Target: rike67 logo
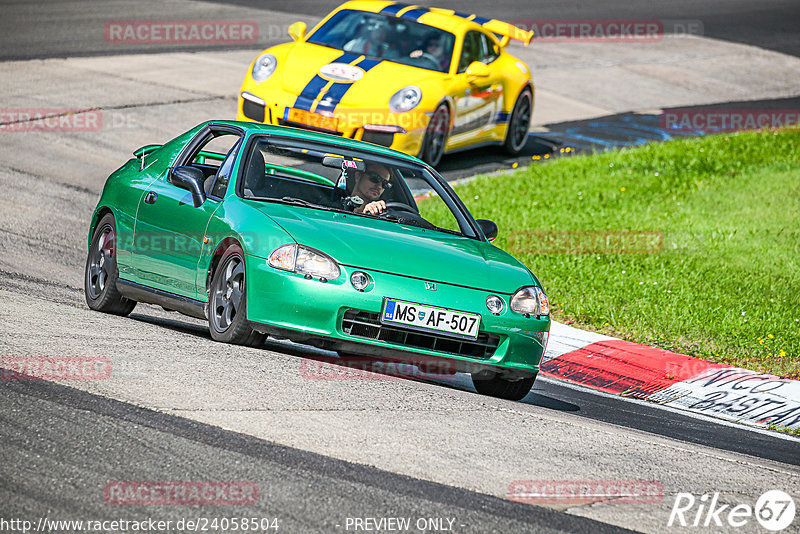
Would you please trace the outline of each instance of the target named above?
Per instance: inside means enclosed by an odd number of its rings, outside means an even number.
[[[792,525],[796,512],[795,502],[788,493],[778,490],[770,490],[761,495],[757,500],[754,507],[748,504],[739,504],[734,506],[719,503],[720,494],[716,492],[696,497],[690,493],[678,493],[667,524],[668,527],[678,526],[687,527],[741,527],[749,524],[754,517],[765,530],[776,532],[783,530]]]

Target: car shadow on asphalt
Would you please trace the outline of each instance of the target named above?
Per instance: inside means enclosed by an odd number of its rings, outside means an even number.
[[[415,365],[390,359],[375,357],[351,356],[340,356],[335,352],[279,340],[268,339],[265,343],[265,348],[304,359],[301,363],[301,371],[308,379],[325,380],[404,380],[431,384],[451,389],[477,394],[467,373],[457,373],[445,375],[421,372]],[[537,391],[536,386],[520,403],[563,412],[580,412],[580,406],[554,398]]]
[[[182,319],[175,319],[143,314],[144,313],[133,313],[128,316],[129,319],[161,327],[165,327],[169,329],[207,339],[211,339],[207,326],[199,323],[195,324],[188,322],[194,319],[174,312],[169,312]]]
[[[311,380],[332,381],[361,380],[401,380],[431,384],[446,388],[477,394],[468,375],[464,373],[444,374],[425,373],[412,364],[386,358],[357,356],[341,356],[336,352],[283,340],[268,338],[260,348],[300,358],[301,375]],[[201,324],[193,324],[187,321],[135,313],[128,318],[141,322],[210,340],[210,335],[206,326]],[[520,403],[563,412],[580,412],[580,406],[554,398],[537,391],[536,384],[532,390]]]
[[[526,144],[519,155],[513,156],[506,154],[500,146],[487,146],[444,156],[436,169],[448,182],[482,173],[487,173],[503,169],[513,168],[513,164],[526,165],[535,156],[541,157],[552,153],[561,143],[533,134],[529,134]]]

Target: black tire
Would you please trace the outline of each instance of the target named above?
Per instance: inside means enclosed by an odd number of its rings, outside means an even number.
[[[212,276],[209,295],[208,316],[209,328],[211,336],[214,340],[227,343],[257,347],[263,345],[266,336],[253,330],[247,322],[246,305],[245,262],[243,250],[237,245],[231,245],[224,252]]]
[[[84,291],[87,304],[92,310],[123,316],[129,315],[136,305],[135,301],[125,298],[118,290],[116,286],[118,275],[116,241],[116,229],[115,220],[112,214],[108,213],[100,220],[95,229],[87,256],[84,279]]]
[[[421,159],[433,167],[439,164],[442,157],[449,133],[450,125],[450,114],[449,109],[446,104],[442,103],[436,109],[431,117],[423,139],[423,147],[421,153]]]
[[[529,88],[525,88],[518,97],[509,119],[508,128],[504,144],[504,149],[508,154],[516,156],[521,152],[527,142],[533,108],[532,94]]]
[[[489,377],[473,374],[472,377],[473,385],[479,394],[516,401],[523,399],[531,390],[537,375],[512,381],[496,375]]]

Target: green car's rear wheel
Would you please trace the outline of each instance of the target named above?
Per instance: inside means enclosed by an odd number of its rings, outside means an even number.
[[[479,394],[517,401],[523,399],[530,391],[536,379],[536,375],[529,377],[516,380],[509,380],[496,375],[489,377],[485,377],[478,374],[472,374],[473,385]]]
[[[249,326],[246,317],[246,301],[245,266],[244,253],[240,247],[232,245],[224,252],[212,277],[209,299],[208,315],[209,327],[212,338],[218,341],[235,344],[253,346],[260,346],[264,341],[266,336],[255,331]]]
[[[116,283],[118,277],[115,220],[112,214],[107,213],[96,226],[87,257],[85,269],[84,286],[85,298],[89,307],[94,310],[112,314],[126,316],[135,308],[136,302],[126,298],[117,290]]]

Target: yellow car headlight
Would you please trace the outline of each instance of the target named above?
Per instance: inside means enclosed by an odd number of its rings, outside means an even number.
[[[392,112],[396,113],[400,113],[408,111],[412,109],[418,105],[422,97],[422,91],[417,86],[407,86],[396,92],[389,100],[389,107]]]
[[[259,56],[254,62],[251,74],[254,81],[258,82],[262,82],[268,79],[274,72],[277,66],[277,59],[272,53],[266,53]]]

